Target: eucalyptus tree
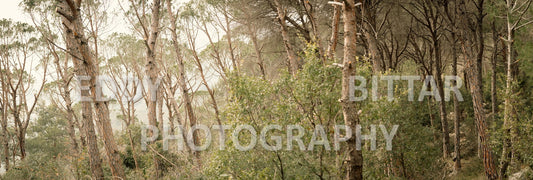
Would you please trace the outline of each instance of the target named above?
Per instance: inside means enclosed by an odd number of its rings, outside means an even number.
[[[41,49],[42,40],[38,35],[35,28],[27,23],[15,22],[3,18],[0,22],[0,37],[2,52],[0,56],[2,72],[0,77],[5,95],[3,100],[13,119],[14,128],[17,139],[17,143],[20,158],[24,159],[26,156],[25,144],[26,140],[26,132],[31,120],[31,116],[37,104],[45,83],[46,83],[47,71],[49,55]],[[34,68],[39,65],[43,68],[41,78],[36,80],[34,76]],[[42,59],[42,62],[34,62],[38,58]],[[33,99],[30,98],[33,93]]]
[[[162,4],[160,0],[154,0],[151,5],[151,13],[149,19],[147,16],[145,6],[146,2],[142,1],[140,3],[141,7],[138,7],[139,3],[132,0],[130,4],[131,6],[131,10],[135,17],[137,22],[135,24],[132,19],[130,21],[138,33],[143,37],[146,48],[145,71],[149,81],[148,87],[152,87],[148,93],[146,93],[148,113],[147,114],[148,121],[151,126],[158,127],[157,118],[157,103],[160,95],[159,80],[159,67],[160,62],[157,61],[157,40],[161,31],[160,26],[160,20],[162,16],[160,13]],[[154,158],[155,173],[156,177],[161,177],[161,163],[154,153],[153,160]]]
[[[120,119],[124,122],[129,142],[128,142],[131,149],[135,167],[135,169],[139,169],[139,158],[137,154],[136,143],[134,140],[131,126],[137,124],[136,108],[136,104],[141,100],[140,96],[142,90],[141,79],[138,78],[136,69],[139,69],[139,65],[142,61],[142,48],[144,48],[142,41],[131,35],[119,33],[113,33],[106,41],[106,46],[114,50],[114,55],[108,59],[107,64],[102,70],[109,76],[111,81],[106,83],[113,94],[113,96],[119,106],[121,114]]]
[[[69,0],[65,0],[58,3],[57,13],[61,15],[66,41],[67,51],[72,55],[75,68],[78,76],[90,77],[87,79],[82,79],[81,85],[88,88],[82,90],[81,95],[89,98],[82,101],[83,109],[82,115],[86,124],[87,129],[89,152],[91,156],[91,168],[94,178],[98,179],[102,179],[104,175],[101,167],[96,137],[94,132],[93,117],[93,110],[92,106],[94,103],[94,112],[99,129],[102,135],[109,165],[114,179],[123,179],[125,176],[116,143],[114,139],[112,127],[110,121],[108,105],[108,101],[98,98],[97,92],[102,92],[96,81],[99,73],[98,60],[99,56],[93,54],[93,49],[98,49],[98,45],[96,36],[99,29],[93,26],[90,31],[91,36],[96,39],[91,41],[85,37],[85,27],[83,23],[82,4],[81,0],[75,1]],[[93,48],[89,45],[93,42]],[[94,17],[94,16],[88,18],[90,19]]]

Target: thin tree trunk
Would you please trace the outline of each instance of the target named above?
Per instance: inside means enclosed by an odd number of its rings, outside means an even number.
[[[481,82],[480,85],[479,83],[480,87],[481,94],[483,94],[483,81],[482,77],[483,75],[482,66],[484,50],[485,45],[484,42],[483,21],[484,18],[486,14],[484,12],[484,0],[478,0],[477,3],[478,12],[477,17],[477,32],[476,30],[477,35],[478,55],[477,53],[476,69],[478,72],[478,76],[477,77],[479,82]]]
[[[218,124],[221,125],[220,113],[218,107],[217,102],[215,98],[214,91],[209,85],[207,80],[205,77],[203,66],[195,48],[194,43],[190,37],[189,38],[189,42],[192,48],[192,54],[196,62],[198,69],[202,82],[202,83],[206,88],[210,96],[211,101],[213,108],[215,112],[215,116]],[[198,137],[198,135],[197,135],[193,137],[195,137],[196,140]],[[191,126],[192,128],[192,123]]]
[[[382,59],[380,51],[379,53],[377,38],[372,31],[376,30],[375,29],[375,12],[374,12],[369,8],[371,1],[367,0],[361,0],[362,4],[361,13],[364,17],[363,18],[364,33],[363,33],[367,41],[366,40],[368,47],[368,52],[370,56],[372,64],[372,69],[374,73],[377,73],[382,71]]]
[[[435,59],[436,71],[437,89],[440,96],[440,101],[438,101],[439,106],[441,123],[443,136],[442,135],[443,147],[443,157],[446,158],[449,156],[449,131],[447,119],[446,103],[444,100],[444,90],[442,76],[442,62],[440,48],[440,44],[436,36],[435,36],[433,40],[434,45]]]
[[[195,126],[197,122],[196,116],[193,109],[191,99],[189,92],[189,88],[186,82],[187,78],[184,65],[184,60],[178,43],[178,39],[176,23],[176,18],[172,11],[171,2],[167,0],[167,11],[170,18],[171,25],[170,29],[172,38],[172,41],[177,58],[178,62],[178,83],[180,87],[183,101],[184,102],[186,111],[189,118],[190,126]],[[178,113],[178,107],[172,94],[169,91],[167,94],[171,95],[171,100],[175,109],[175,112]],[[193,142],[197,145],[199,142],[197,131],[193,131]],[[199,151],[194,151],[193,153],[199,165],[201,164]]]
[[[524,15],[529,9],[533,0],[528,0],[521,2],[509,0],[506,0],[506,13],[507,35],[506,39],[504,41],[507,49],[506,53],[507,69],[506,87],[504,107],[504,123],[503,127],[504,131],[504,139],[500,170],[501,178],[507,178],[507,169],[509,165],[513,160],[513,158],[520,159],[520,155],[512,145],[518,140],[519,135],[517,111],[515,107],[517,103],[515,91],[516,91],[516,78],[519,68],[516,58],[516,51],[513,46],[515,40],[514,38],[516,30],[532,22],[531,20],[520,24],[521,21],[525,20]],[[520,6],[515,6],[520,3]]]
[[[148,111],[147,113],[149,124],[154,127],[158,127],[157,116],[157,102],[159,94],[159,86],[156,84],[158,79],[158,73],[159,69],[157,68],[158,63],[156,59],[156,42],[160,31],[159,28],[160,12],[161,0],[154,0],[152,6],[152,12],[150,28],[148,34],[144,35],[148,36],[145,42],[147,47],[145,64],[145,68],[146,74],[149,78],[149,82],[156,86],[156,89],[150,89],[150,91],[148,94],[148,103],[147,105]],[[158,158],[156,154],[153,154],[153,159],[155,170],[155,177],[160,178],[162,174],[161,163]],[[156,91],[155,96],[150,92]]]
[[[254,47],[255,53],[257,57],[257,63],[259,66],[260,70],[263,80],[266,80],[266,74],[264,64],[264,60],[262,56],[261,49],[258,42],[257,37],[257,33],[255,28],[249,27],[252,25],[248,25],[247,28],[248,29],[250,38]]]
[[[163,91],[163,88],[159,88],[158,93],[159,94],[157,106],[158,114],[157,112],[159,123],[158,122],[158,127],[160,130],[164,130],[164,121],[163,114],[164,116],[163,109],[163,98],[167,98],[162,95],[164,95],[162,91]]]
[[[130,129],[127,130],[127,131],[130,145],[132,149],[132,156],[134,160],[135,165],[135,169],[138,170],[139,168],[138,160],[136,159],[138,159],[135,153],[136,153],[135,150],[135,146],[133,140],[132,134]]]
[[[71,106],[72,102],[71,103],[70,95],[69,93],[65,93],[65,97],[68,97],[63,100],[65,100],[65,104],[67,111],[67,118],[68,124],[67,128],[69,136],[71,139],[71,143],[72,149],[75,154],[74,155],[78,154],[79,147],[75,133],[75,125],[74,112]]]
[[[238,72],[239,72],[239,65],[235,56],[234,49],[232,42],[232,33],[230,21],[228,13],[226,9],[225,8],[223,13],[226,24],[225,33],[226,31],[226,39],[228,43],[229,53],[230,51],[230,57],[232,61],[233,69]]]
[[[459,102],[457,98],[457,95],[453,95],[454,117],[455,143],[454,152],[455,150],[455,163],[454,167],[456,172],[458,172],[461,170],[461,166],[460,141],[461,137],[460,132],[460,123],[462,115],[462,111]],[[452,47],[452,57],[453,61],[452,68],[452,75],[457,77],[457,62],[458,58],[456,46],[456,36],[455,32],[452,32],[452,39],[453,43],[451,49]],[[457,83],[455,80],[452,85],[454,86],[452,87],[457,87]]]
[[[286,22],[286,13],[279,0],[273,0],[277,11],[278,16],[278,20],[280,24],[281,28],[281,33],[285,47],[286,52],[288,57],[289,72],[293,75],[295,75],[298,70],[300,66],[300,64],[298,58],[295,53],[291,44],[290,43],[290,38],[288,32],[288,28]]]
[[[7,94],[7,88],[5,80],[6,78],[4,73],[0,73],[0,96],[1,94],[0,101],[0,112],[1,114],[0,118],[0,123],[2,130],[1,134],[2,136],[2,142],[1,142],[3,147],[2,160],[0,160],[0,165],[2,161],[3,160],[4,160],[6,173],[9,169],[9,142],[8,137],[9,135],[7,129],[8,120],[7,117],[7,105],[8,101]],[[7,68],[6,63],[5,65],[3,61],[0,61],[0,69],[2,72],[4,68]]]
[[[313,34],[312,40],[316,43],[319,54],[318,58],[324,60],[324,51],[322,47],[322,41],[320,38],[320,36],[318,28],[317,19],[315,14],[315,10],[309,0],[300,0],[300,1],[303,5],[305,9],[304,9],[307,15],[310,22],[312,28]]]
[[[20,110],[17,105],[16,100],[16,98],[17,94],[15,93],[12,94],[13,102],[13,107],[15,107],[13,113],[13,117],[15,124],[15,134],[18,141],[17,145],[18,145],[20,153],[20,159],[22,160],[24,159],[26,155],[24,146],[25,144],[25,132],[21,125],[22,123],[20,119]]]
[[[514,120],[513,107],[513,103],[511,95],[513,94],[513,84],[514,79],[512,70],[514,61],[513,52],[514,29],[512,26],[510,18],[508,13],[507,26],[507,38],[505,43],[507,52],[506,55],[507,75],[506,82],[506,95],[504,101],[504,122],[503,126],[504,132],[502,155],[500,162],[500,172],[501,178],[507,177],[507,169],[511,160],[512,156],[512,141],[511,137],[513,126]]]
[[[165,100],[165,104],[167,108],[169,119],[169,125],[170,133],[174,134],[175,125],[174,124],[175,117],[173,112],[172,105],[169,99],[172,96],[166,91],[174,93],[175,92],[172,87],[171,84],[173,83],[169,80],[171,79],[169,75],[168,77],[169,83],[167,84],[168,90],[165,91],[165,93],[167,93],[166,99]]]
[[[429,97],[428,98],[428,111],[430,119],[430,123],[431,129],[433,135],[434,141],[438,141],[438,136],[436,131],[437,127],[435,127],[435,117],[432,111],[433,107],[433,98]]]
[[[206,24],[205,22],[202,22],[204,27],[202,30],[206,35],[208,39],[210,44],[213,48],[214,53],[214,57],[216,61],[216,63],[219,67],[222,72],[223,73],[220,73],[223,80],[225,82],[227,81],[227,77],[226,73],[228,73],[227,68],[224,64],[221,57],[220,52],[219,45],[214,43],[212,39]]]
[[[75,131],[76,127],[78,123],[75,118],[75,114],[72,108],[72,101],[70,95],[70,81],[72,77],[71,75],[66,75],[62,68],[67,68],[68,61],[69,57],[67,55],[64,63],[66,67],[61,67],[59,62],[60,58],[53,47],[50,45],[48,45],[49,49],[51,50],[54,57],[55,58],[54,63],[56,67],[56,71],[58,76],[62,79],[60,88],[57,89],[60,91],[61,96],[65,102],[66,116],[68,124],[67,126],[67,130],[71,141],[71,145],[70,149],[73,157],[72,164],[73,162],[73,167],[76,172],[77,179],[79,176],[78,163],[79,151],[79,147],[76,136]],[[83,133],[80,128],[80,134],[84,134]],[[80,135],[83,136],[85,135]]]
[[[7,117],[6,112],[7,114],[6,106],[3,106],[2,109],[2,121],[0,122],[2,127],[2,137],[3,143],[2,141],[3,149],[3,158],[5,165],[5,169],[6,173],[8,171],[10,167],[9,158],[9,135],[7,129]],[[3,97],[4,100],[8,99],[4,97]],[[6,103],[5,101],[2,103]]]
[[[73,165],[73,169],[76,171],[76,175],[79,180],[79,177],[78,161],[79,155],[79,147],[76,136],[75,131],[77,121],[74,118],[75,114],[72,108],[72,103],[70,97],[70,92],[67,91],[69,86],[68,84],[64,84],[63,91],[62,93],[65,101],[65,105],[67,113],[67,121],[68,123],[67,128],[69,136],[71,140],[71,151],[73,159],[72,161]],[[80,130],[80,134],[82,134],[81,129]]]
[[[356,127],[359,123],[359,117],[358,117],[356,104],[354,101],[350,101],[349,95],[351,90],[349,86],[350,84],[350,77],[356,75],[356,34],[357,30],[356,21],[355,4],[354,0],[345,0],[345,3],[343,7],[344,13],[344,58],[342,74],[342,95],[341,102],[345,125],[355,131]],[[348,155],[346,161],[346,179],[352,180],[356,179],[358,180],[362,179],[363,161],[362,152],[356,149],[356,136],[352,136],[347,142],[347,147]]]
[[[341,7],[337,5],[335,5],[334,8],[333,19],[332,24],[331,35],[328,48],[327,51],[327,56],[329,59],[330,60],[334,60],[335,58],[335,54],[338,38],[338,33],[339,25],[341,14]],[[335,2],[340,2],[340,0],[335,0]]]
[[[497,89],[496,85],[497,71],[497,66],[498,46],[499,40],[494,20],[492,23],[492,29],[493,49],[493,53],[491,59],[491,67],[492,71],[491,80],[491,105],[492,113],[493,121],[495,117],[497,112]]]

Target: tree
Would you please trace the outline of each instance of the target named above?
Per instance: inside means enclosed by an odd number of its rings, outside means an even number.
[[[438,101],[442,131],[443,158],[447,158],[450,153],[449,132],[447,114],[446,104],[443,98],[444,94],[444,83],[442,77],[443,72],[445,67],[443,58],[442,57],[442,50],[440,36],[443,35],[443,25],[444,19],[440,13],[439,14],[440,5],[433,1],[421,1],[412,4],[414,10],[410,10],[405,7],[403,7],[421,27],[422,33],[416,35],[424,41],[428,41],[430,54],[429,66],[424,68],[426,69],[427,75],[433,75],[436,79],[437,91],[439,95],[434,98]],[[412,42],[413,44],[417,44],[417,42]],[[431,73],[434,67],[434,73]]]
[[[484,45],[474,45],[474,44],[483,42],[482,36],[477,36],[473,35],[480,32],[477,31],[482,31],[482,26],[477,25],[478,23],[482,23],[482,18],[476,18],[476,22],[474,27],[471,27],[470,18],[466,12],[466,1],[460,1],[459,5],[460,19],[461,39],[461,48],[463,53],[463,57],[465,62],[466,80],[469,84],[469,89],[472,96],[472,103],[474,111],[474,115],[476,122],[476,129],[478,134],[480,147],[479,148],[482,153],[482,155],[485,173],[488,179],[498,179],[498,173],[494,164],[493,154],[489,144],[490,137],[487,131],[488,130],[486,122],[485,110],[484,110],[483,105],[482,84],[480,76],[481,76],[479,69],[481,65],[478,60],[478,58],[482,57]],[[475,6],[479,9],[482,9],[483,2],[478,1]],[[476,37],[474,38],[467,38],[468,37]],[[480,52],[482,56],[479,56]]]
[[[157,104],[160,94],[160,89],[158,81],[159,75],[159,63],[156,58],[157,52],[156,48],[157,42],[158,37],[160,33],[160,14],[161,0],[154,0],[151,7],[151,17],[148,26],[144,12],[146,11],[142,8],[142,17],[135,3],[137,2],[131,1],[131,5],[139,24],[137,31],[141,34],[145,42],[144,43],[146,47],[145,72],[148,78],[149,87],[155,86],[157,89],[152,89],[146,94],[147,102],[148,114],[147,112],[148,120],[150,125],[155,127],[159,127],[157,121]],[[156,177],[161,177],[161,165],[155,154],[153,156],[155,169],[155,173]]]
[[[515,31],[533,22],[533,20],[527,20],[525,16],[531,6],[532,0],[506,0],[505,8],[506,16],[505,14],[506,33],[506,37],[502,38],[506,46],[506,64],[507,68],[506,79],[506,84],[504,104],[504,122],[503,126],[504,130],[504,138],[502,154],[500,165],[500,174],[501,178],[507,177],[507,168],[512,157],[517,155],[512,151],[513,142],[516,141],[518,136],[516,120],[516,109],[513,104],[517,101],[514,98],[515,89],[514,85],[516,78],[515,78],[518,71],[518,66],[516,65],[515,52],[513,45],[515,40]]]
[[[108,47],[116,49],[116,56],[110,58],[104,71],[105,72],[110,75],[112,82],[108,86],[111,90],[116,101],[119,105],[121,111],[121,115],[120,119],[122,119],[126,126],[126,133],[128,137],[129,143],[131,149],[136,171],[139,169],[139,158],[136,152],[135,144],[132,133],[132,125],[135,125],[137,120],[135,104],[140,100],[137,95],[142,92],[140,79],[135,79],[137,73],[133,67],[137,67],[140,60],[136,53],[143,47],[139,40],[132,36],[131,35],[119,34],[114,33],[108,40]]]
[[[280,29],[283,40],[283,42],[288,58],[288,62],[289,72],[294,75],[298,70],[299,68],[300,70],[301,65],[300,61],[294,51],[293,45],[291,44],[288,29],[286,22],[286,10],[282,5],[279,0],[269,0],[269,3],[271,3],[271,6],[275,7],[278,17],[277,17],[281,28]]]
[[[458,77],[458,60],[459,56],[457,42],[458,44],[458,23],[456,19],[458,16],[458,3],[449,3],[443,4],[443,8],[445,16],[447,23],[446,29],[449,33],[448,40],[451,45],[452,71],[452,76]],[[455,161],[454,167],[456,172],[459,172],[461,169],[461,137],[460,126],[462,118],[462,109],[459,103],[457,95],[456,94],[453,98],[454,125],[455,139],[454,151],[455,155],[454,161]],[[452,83],[453,88],[458,88],[457,80]]]
[[[338,43],[338,30],[340,19],[342,13],[341,12],[342,8],[338,5],[334,5],[334,10],[332,24],[331,34],[328,46],[328,48],[326,53],[328,58],[331,60],[335,59],[335,55],[336,47]],[[335,2],[340,2],[340,0],[335,0]]]
[[[98,66],[95,58],[91,53],[91,49],[85,36],[84,27],[81,21],[81,1],[74,2],[70,0],[66,0],[61,2],[57,11],[61,15],[64,26],[67,39],[67,47],[74,59],[74,64],[77,69],[78,76],[84,76],[89,77],[87,86],[82,80],[81,85],[89,88],[89,92],[82,92],[82,96],[91,98],[83,103],[83,114],[84,120],[87,126],[88,141],[91,158],[91,168],[93,172],[93,176],[97,179],[103,178],[103,173],[101,168],[97,144],[96,143],[96,136],[94,132],[91,102],[94,103],[94,112],[96,116],[96,120],[103,136],[104,145],[113,177],[113,178],[122,179],[125,177],[116,143],[114,139],[113,133],[109,117],[108,101],[97,99],[97,92],[101,92],[101,87],[97,86],[96,79],[98,76]]]
[[[342,73],[342,77],[341,104],[344,118],[344,122],[346,126],[355,131],[356,126],[360,124],[356,103],[355,101],[350,101],[350,91],[354,90],[350,88],[350,81],[351,77],[356,75],[356,68],[357,64],[356,59],[356,44],[357,34],[355,0],[345,0],[343,7],[344,33],[344,53]],[[362,151],[356,149],[356,136],[352,136],[347,142],[347,151],[348,155],[346,161],[346,179],[362,179],[363,165]]]
[[[176,24],[177,22],[176,15],[173,13],[170,1],[167,1],[167,9],[171,24],[170,25],[170,32],[172,36],[172,42],[173,48],[176,54],[178,69],[178,84],[181,90],[181,94],[183,101],[191,127],[195,126],[197,122],[197,118],[194,112],[192,105],[192,100],[191,96],[189,92],[190,88],[187,84],[187,78],[184,63],[184,57],[182,53],[181,48],[178,42],[178,37]],[[193,132],[193,142],[196,144],[200,143],[197,131]],[[188,30],[184,30],[186,31],[189,44],[194,46],[194,39],[191,39],[190,35]],[[192,153],[195,155],[198,164],[200,164],[200,153],[196,151]],[[178,111],[179,113],[177,103],[173,102],[176,114]],[[172,101],[175,101],[173,96],[173,92],[168,92]],[[200,64],[199,68],[205,81],[205,77],[203,76],[203,72]],[[197,55],[195,55],[195,59],[197,59]],[[197,51],[193,49],[194,53]]]
[[[6,108],[10,111],[13,118],[18,147],[20,152],[20,158],[24,159],[26,156],[25,144],[26,140],[26,132],[31,120],[31,116],[34,110],[46,82],[47,68],[47,62],[48,58],[46,55],[39,57],[39,47],[42,43],[38,38],[34,36],[35,28],[26,23],[14,22],[3,18],[0,22],[1,42],[2,54],[0,55],[2,75],[0,79],[2,83],[5,95],[3,101]],[[34,78],[30,59],[36,56],[42,59],[43,75],[40,83],[36,83]],[[34,96],[33,102],[28,99],[32,93]],[[4,142],[6,146],[8,144]]]

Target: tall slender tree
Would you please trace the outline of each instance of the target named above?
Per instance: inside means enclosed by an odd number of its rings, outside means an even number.
[[[82,1],[63,0],[56,11],[61,15],[64,26],[67,39],[67,45],[68,49],[73,56],[76,68],[80,76],[88,77],[90,79],[79,79],[82,85],[81,88],[88,87],[88,92],[82,93],[82,95],[89,95],[89,99],[85,99],[84,111],[83,116],[91,117],[86,119],[88,131],[91,131],[92,122],[92,108],[90,103],[94,103],[94,112],[99,129],[103,140],[108,162],[114,179],[124,179],[125,175],[122,167],[122,163],[114,137],[109,115],[108,101],[97,98],[102,95],[97,93],[102,91],[96,81],[99,71],[97,60],[97,56],[93,56],[88,40],[85,36],[84,28],[81,17],[81,9]],[[89,151],[92,151],[91,155],[96,155],[95,159],[92,158],[93,174],[96,179],[102,179],[103,175],[99,161],[98,149],[96,143],[96,134],[90,135],[92,146]],[[88,84],[84,85],[83,81],[88,81]]]
[[[345,0],[343,6],[344,34],[344,54],[342,72],[342,78],[341,103],[345,125],[353,130],[355,130],[360,123],[357,107],[355,101],[350,101],[350,92],[354,90],[350,88],[350,84],[355,82],[350,82],[352,76],[356,76],[356,68],[357,64],[356,59],[356,47],[357,33],[355,1],[353,0]],[[347,151],[348,155],[346,161],[346,179],[354,180],[355,179],[359,180],[363,178],[362,174],[363,170],[363,160],[362,151],[356,149],[356,136],[352,136],[347,142]]]

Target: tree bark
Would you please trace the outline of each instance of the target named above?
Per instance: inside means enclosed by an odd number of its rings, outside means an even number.
[[[460,132],[460,122],[462,119],[462,111],[459,102],[456,95],[453,96],[454,120],[455,142],[455,148],[454,146],[455,156],[455,162],[454,167],[456,172],[459,172],[461,170],[461,166],[460,141],[461,137]],[[455,29],[454,29],[451,36],[452,40],[452,57],[453,61],[452,68],[452,75],[456,77],[458,72],[457,67],[457,61],[458,59],[456,42],[457,38],[456,39]],[[457,87],[457,82],[455,81],[452,83],[453,87]]]
[[[122,163],[118,149],[115,141],[113,132],[109,116],[108,101],[95,101],[95,113],[97,116],[97,121],[100,127],[102,133],[104,146],[105,148],[112,175],[113,175],[112,179],[125,179],[124,171],[122,167]],[[95,93],[94,89],[91,93]]]
[[[239,72],[239,66],[237,60],[235,56],[234,49],[233,45],[232,40],[231,26],[229,16],[227,10],[224,10],[224,17],[226,24],[226,39],[228,43],[228,47],[230,54],[230,55],[232,62],[233,69],[238,72]]]
[[[2,117],[0,124],[1,122],[2,132],[2,136],[3,154],[2,158],[4,161],[5,165],[5,169],[6,173],[8,171],[10,167],[9,158],[9,136],[7,128],[7,120],[8,122],[7,113],[7,108],[6,104],[7,96],[5,96],[5,92],[6,92],[4,88],[6,87],[2,80],[2,105],[1,114],[2,112],[1,119]],[[2,79],[4,78],[3,76]]]
[[[85,38],[83,25],[81,21],[80,9],[81,1],[74,2],[70,0],[64,0],[57,12],[63,16],[62,20],[64,25],[67,39],[67,47],[76,57],[72,58],[80,59],[82,62],[75,60],[74,61],[78,75],[91,77],[88,82],[89,92],[82,90],[82,95],[89,97],[95,104],[95,112],[97,121],[103,136],[104,145],[113,177],[113,179],[125,179],[124,173],[113,134],[109,118],[109,111],[107,108],[107,102],[102,102],[97,100],[96,95],[97,90],[96,79],[98,75],[98,69],[94,58],[88,45],[88,40]],[[98,150],[96,135],[94,129],[91,101],[82,101],[83,111],[83,117],[88,129],[88,136],[89,152],[91,156],[91,169],[95,179],[103,179],[103,172],[101,167],[101,163]],[[82,85],[84,84],[82,80]]]
[[[159,69],[157,68],[158,63],[156,59],[156,43],[160,30],[159,31],[160,12],[161,0],[154,0],[151,8],[152,8],[151,22],[149,32],[146,32],[145,36],[147,36],[145,42],[147,47],[145,63],[145,70],[149,80],[149,83],[155,85],[156,89],[150,89],[148,96],[148,101],[147,106],[148,110],[147,114],[149,123],[150,126],[158,127],[157,116],[157,102],[159,94],[159,85],[156,84],[158,80],[158,73]],[[161,163],[158,158],[156,154],[153,154],[153,159],[155,170],[155,177],[157,178],[161,177]],[[151,93],[152,91],[156,91],[155,96]],[[148,133],[153,133],[152,131]]]
[[[331,35],[328,48],[327,51],[327,56],[332,62],[335,58],[335,54],[338,38],[338,33],[339,25],[341,14],[342,7],[335,5],[334,8],[333,19],[332,24]],[[335,2],[340,2],[340,0],[335,0]]]
[[[256,31],[255,27],[251,27],[251,25],[248,25],[247,27],[249,34],[251,40],[254,47],[255,53],[257,57],[257,63],[260,69],[261,75],[264,81],[265,79],[266,81],[266,74],[264,64],[264,60],[262,56],[261,49],[258,42],[257,35],[257,29]]]
[[[73,61],[75,67],[75,71],[77,76],[86,76],[87,72],[86,67],[81,64],[79,60],[84,61],[81,58],[81,54],[75,38],[75,31],[74,27],[76,26],[79,17],[78,12],[72,10],[69,6],[69,4],[74,4],[70,1],[65,0],[61,2],[59,7],[58,12],[65,11],[65,15],[63,15],[62,20],[64,27],[64,31],[66,39],[66,43],[68,51],[70,51]],[[93,178],[99,180],[104,178],[96,135],[94,126],[93,121],[93,114],[91,102],[86,101],[81,102],[82,108],[82,120],[87,131],[87,147],[90,158],[89,158],[92,175]],[[81,91],[81,96],[85,97],[89,97],[89,93],[86,89]],[[82,86],[88,86],[88,83],[85,81],[81,81],[80,84]]]
[[[344,56],[342,74],[342,92],[341,102],[345,125],[355,131],[357,126],[360,122],[358,117],[356,104],[354,101],[350,101],[349,95],[351,90],[349,86],[350,82],[350,77],[356,75],[356,42],[357,34],[355,2],[354,0],[345,0],[343,8],[344,12]],[[346,179],[354,180],[355,179],[359,180],[363,178],[362,174],[363,168],[363,161],[362,152],[356,149],[356,136],[352,136],[347,142],[347,149],[348,155],[346,161]]]
[[[480,142],[482,154],[485,173],[488,179],[498,179],[498,173],[494,164],[493,156],[492,151],[489,145],[489,140],[490,138],[487,132],[486,118],[483,106],[483,97],[481,93],[481,89],[479,78],[479,71],[477,71],[477,64],[474,58],[467,58],[466,46],[463,41],[462,47],[465,60],[467,73],[466,72],[467,78],[470,84],[470,90],[472,97],[473,106],[475,119],[476,119],[476,125],[478,133],[478,137],[480,138]]]
[[[291,44],[290,43],[290,38],[288,32],[288,28],[286,22],[286,13],[279,0],[273,0],[277,11],[278,16],[278,20],[280,24],[281,28],[281,33],[283,40],[283,41],[288,58],[289,72],[294,76],[299,69],[300,65],[298,58],[295,53]]]
[[[491,79],[491,100],[492,118],[494,121],[497,111],[498,107],[497,106],[497,89],[496,85],[497,73],[497,67],[498,47],[499,40],[497,31],[495,26],[495,22],[493,20],[492,25],[492,31],[493,49],[493,53],[491,59],[491,68],[492,72]]]
[[[375,10],[370,8],[370,4],[373,2],[369,0],[361,0],[362,4],[361,13],[364,17],[362,22],[364,27],[364,33],[363,33],[366,39],[368,53],[371,59],[373,72],[376,73],[380,72],[383,70],[387,70],[382,68],[382,60],[381,53],[379,52],[377,36],[376,38],[375,33],[377,32],[374,32],[376,28],[375,25]]]
[[[171,24],[170,28],[172,41],[177,58],[178,68],[178,83],[180,87],[183,101],[191,127],[196,125],[197,121],[196,116],[193,109],[191,99],[189,92],[189,88],[186,81],[187,79],[185,69],[183,56],[181,52],[181,49],[178,43],[178,39],[176,23],[176,18],[172,11],[171,5],[170,1],[167,1],[167,11],[170,18]],[[199,141],[197,131],[193,131],[193,142],[198,145]],[[200,156],[199,151],[193,151],[193,155],[194,155],[196,159],[198,164],[200,164]],[[172,99],[176,113],[179,112],[177,104],[174,99],[172,93]]]
[[[446,158],[449,156],[449,134],[448,121],[447,116],[446,103],[444,100],[444,90],[442,76],[442,63],[440,47],[440,43],[437,36],[435,35],[433,40],[433,44],[435,56],[436,74],[435,73],[437,84],[438,92],[440,96],[440,101],[438,101],[439,106],[441,123],[443,136],[442,135],[443,147],[443,157]]]
[[[504,132],[502,155],[500,162],[500,174],[502,178],[507,177],[507,169],[511,160],[512,156],[512,141],[511,136],[514,123],[513,100],[511,96],[513,93],[513,84],[514,79],[513,74],[513,66],[514,62],[513,51],[513,47],[514,35],[515,31],[509,16],[511,14],[507,14],[507,37],[505,42],[506,46],[506,64],[507,68],[506,87],[504,103],[504,122],[503,126]],[[511,1],[507,1],[509,7],[511,7],[510,2]]]

